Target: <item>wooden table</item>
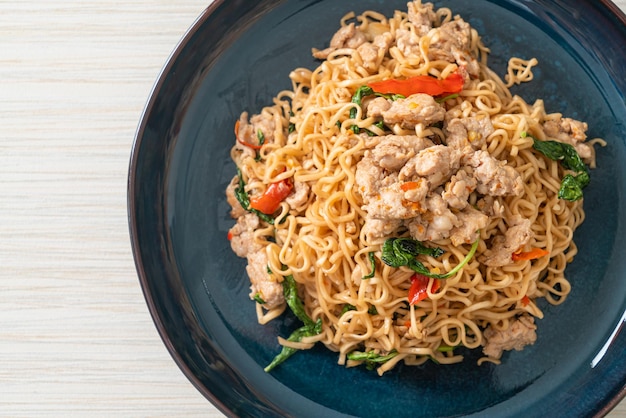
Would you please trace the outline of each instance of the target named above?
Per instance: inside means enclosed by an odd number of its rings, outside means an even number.
[[[129,244],[126,209],[126,184],[130,147],[144,105],[162,66],[180,37],[211,0],[58,0],[54,1],[0,0],[0,416],[25,417],[45,416],[134,417],[150,416],[223,417],[184,377],[164,347],[153,324],[140,289]],[[611,412],[610,417],[626,417],[626,401]],[[625,9],[626,0],[617,1]]]

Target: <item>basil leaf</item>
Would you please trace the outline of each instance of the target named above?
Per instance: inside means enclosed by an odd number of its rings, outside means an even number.
[[[564,168],[578,172],[587,171],[587,167],[573,146],[569,144],[556,141],[541,141],[531,136],[533,140],[533,148],[539,151],[552,160],[560,161]]]
[[[443,344],[441,344],[437,349],[438,352],[446,353],[449,352],[453,352],[458,346],[451,346]]]
[[[291,274],[284,277],[283,283],[283,293],[286,302],[296,317],[302,321],[305,326],[314,327],[315,323],[308,315],[305,311],[303,303],[298,296],[297,291],[297,283]]]
[[[415,256],[420,255],[429,255],[435,257],[441,256],[444,252],[444,250],[438,247],[432,248],[427,247],[418,241],[410,238],[389,238],[383,243],[381,260],[391,267],[396,267],[406,266],[415,262]]]
[[[358,351],[353,351],[347,354],[347,358],[350,360],[359,361],[369,361],[379,363],[383,363],[396,356],[399,353],[395,350],[390,351],[387,355],[382,355],[372,350],[364,352]]]
[[[351,102],[361,107],[363,97],[374,94],[374,90],[367,86],[360,86],[356,91],[352,97]],[[353,106],[350,110],[349,115],[350,119],[355,119],[357,115],[357,108]],[[356,125],[352,125],[351,129],[352,129],[355,134],[357,134],[360,132],[360,128]]]
[[[563,153],[564,157],[561,163],[565,168],[577,172],[585,172],[589,170],[582,160],[580,156],[572,145],[563,143],[562,145],[563,149]]]
[[[590,176],[588,171],[583,171],[578,173],[575,177],[577,182],[579,183],[582,188],[586,187],[589,184],[590,180]]]
[[[562,179],[560,188],[558,194],[558,198],[570,201],[575,201],[583,197],[583,187],[578,180],[577,181],[578,176],[574,176],[570,174],[566,174]]]
[[[393,94],[387,94],[375,92],[375,94],[376,96],[385,98],[389,100],[395,101],[400,99],[404,99],[406,98],[404,95],[395,93]]]
[[[360,361],[364,361],[365,365],[368,370],[373,370],[378,364],[383,363],[395,357],[399,353],[395,350],[391,350],[388,355],[381,355],[373,351],[362,352],[358,351],[354,351],[346,355],[349,360]]]
[[[258,129],[257,132],[257,138],[259,146],[262,146],[265,142],[265,136],[261,129]],[[261,160],[261,155],[259,150],[255,150],[256,154],[255,157],[255,161],[258,162]]]
[[[583,198],[583,190],[590,182],[589,170],[582,160],[580,156],[572,145],[555,141],[541,141],[530,135],[524,134],[533,138],[533,148],[540,152],[550,159],[560,162],[563,168],[576,172],[576,175],[569,174],[565,175],[561,181],[561,186],[558,193],[558,198],[570,201],[575,201]]]
[[[249,202],[249,197],[245,190],[245,184],[241,170],[237,168],[238,181],[238,185],[235,189],[235,196],[240,204],[245,210],[249,210],[250,200]]]
[[[373,89],[367,86],[360,86],[357,90],[352,97],[351,102],[361,107],[363,97],[374,94]],[[353,119],[357,117],[357,111],[356,107],[350,108],[350,118]]]
[[[563,151],[562,143],[555,141],[541,141],[532,136],[527,134],[529,136],[533,139],[533,148],[539,151],[547,157],[553,160],[560,160],[564,158]]]
[[[478,245],[479,239],[475,241],[465,258],[454,268],[450,272],[443,274],[438,274],[432,273],[419,261],[415,257],[418,255],[429,255],[437,258],[445,252],[440,247],[430,248],[423,245],[418,241],[408,238],[389,238],[383,243],[381,260],[386,264],[395,268],[405,266],[418,273],[428,277],[440,279],[445,279],[450,277],[457,273],[474,255]]]
[[[375,274],[375,266],[376,268],[375,261],[375,256],[374,252],[369,252],[368,254],[368,258],[370,262],[371,269],[371,273],[362,277],[362,280],[373,278]]]
[[[356,310],[356,306],[349,304],[345,304],[342,309],[341,314],[340,316],[344,314],[349,311]],[[372,315],[376,315],[378,314],[377,310],[375,306],[371,305],[368,309],[368,314]]]
[[[448,100],[457,98],[459,95],[458,93],[454,93],[446,96],[435,99],[436,102],[441,104],[442,103],[446,102]]]
[[[296,128],[296,127],[295,123],[291,122],[290,122],[288,126],[288,132],[289,134],[294,132]],[[294,112],[292,111],[290,111],[289,114],[290,117],[292,117],[294,116]]]
[[[383,243],[382,250],[381,260],[386,264],[392,267],[397,268],[402,266],[406,266],[414,257],[409,253],[404,252],[395,250],[394,242],[398,239],[394,238],[389,238]]]
[[[356,310],[356,307],[353,305],[349,304],[345,304],[342,309],[341,314],[342,315],[349,311]]]
[[[261,129],[258,129],[257,132],[257,137],[259,145],[263,145],[265,142],[265,136]]]
[[[322,321],[319,317],[317,321],[313,321],[306,313],[302,302],[297,294],[297,284],[292,275],[287,275],[283,281],[283,292],[286,302],[296,317],[302,321],[304,325],[294,331],[286,340],[296,342],[301,342],[302,338],[319,334],[322,330]],[[282,363],[298,351],[298,349],[283,346],[280,353],[275,357],[269,365],[264,368],[264,372],[269,372],[277,366]]]
[[[320,318],[313,327],[305,325],[295,330],[287,339],[288,341],[295,342],[300,342],[305,337],[316,335],[320,333],[322,323]],[[280,353],[273,359],[271,363],[267,365],[264,369],[265,372],[269,372],[289,358],[299,350],[291,347],[283,346]]]
[[[438,257],[442,255],[445,251],[439,247],[431,248],[425,246],[420,242],[416,240],[407,238],[399,238],[394,240],[394,245],[396,246],[401,250],[409,253],[415,256],[420,255],[426,255],[434,257]]]

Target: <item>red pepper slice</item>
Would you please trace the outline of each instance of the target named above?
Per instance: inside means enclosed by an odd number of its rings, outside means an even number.
[[[234,131],[236,138],[237,141],[243,145],[249,147],[253,149],[258,150],[262,148],[262,144],[252,144],[244,141],[240,138],[239,133],[239,126],[240,122],[238,119],[235,124]]]
[[[425,299],[428,295],[428,286],[430,282],[430,278],[424,275],[418,274],[414,274],[411,278],[411,285],[408,297],[410,305],[413,305]],[[440,285],[438,279],[433,279],[432,285],[430,289],[431,293],[437,291]]]
[[[517,252],[512,254],[512,260],[515,261],[528,260],[532,260],[540,258],[549,254],[549,251],[539,248],[534,248],[527,252]]]
[[[526,307],[530,302],[530,298],[526,295],[521,299],[521,303],[523,307]]]
[[[262,195],[250,198],[250,208],[255,209],[261,212],[269,215],[274,213],[279,207],[281,202],[290,194],[293,189],[293,181],[289,178],[270,184]]]
[[[406,97],[414,94],[421,93],[427,94],[433,96],[437,96],[448,95],[461,92],[464,85],[464,79],[459,73],[453,73],[443,80],[425,75],[416,76],[405,79],[391,79],[370,83],[367,85],[376,92],[386,94],[400,94]]]

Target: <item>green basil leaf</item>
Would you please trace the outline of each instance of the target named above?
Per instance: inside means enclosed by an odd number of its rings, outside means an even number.
[[[342,309],[341,314],[340,316],[346,313],[346,312],[356,310],[356,306],[349,304],[345,304]],[[372,305],[373,306],[370,306],[368,310],[368,314],[373,315],[377,315],[378,313],[376,307]]]
[[[368,254],[368,258],[370,262],[370,269],[372,271],[368,274],[362,277],[362,280],[373,278],[375,274],[375,266],[376,268],[375,259],[375,253],[373,252],[369,252]]]
[[[280,353],[273,359],[271,363],[264,368],[264,372],[269,372],[289,358],[299,350],[294,348],[283,346]],[[315,332],[315,328],[310,327],[306,325],[302,327],[295,330],[287,339],[288,341],[295,342],[300,342],[304,336],[305,337],[315,335],[321,333],[321,319],[320,322],[320,331]]]
[[[416,240],[408,238],[399,238],[394,241],[394,245],[398,247],[402,251],[407,252],[414,256],[421,255],[426,255],[434,257],[438,257],[442,255],[445,251],[438,247],[431,248],[425,246],[420,242]]]
[[[562,143],[555,141],[541,141],[531,136],[533,140],[533,148],[537,150],[549,158],[556,161],[564,159],[564,154],[563,150]]]
[[[362,105],[362,99],[367,96],[374,94],[373,89],[367,86],[360,86],[356,91],[352,97],[351,102],[360,106]],[[352,119],[356,118],[357,113],[357,109],[354,107],[350,109],[350,118]]]
[[[374,94],[374,90],[367,86],[360,86],[356,91],[352,97],[351,102],[361,107],[363,97]],[[357,115],[357,108],[353,106],[350,110],[349,115],[350,119],[355,119]],[[352,125],[351,129],[352,129],[355,134],[357,134],[360,132],[360,128],[356,125]]]
[[[342,315],[349,311],[356,310],[356,307],[353,305],[349,304],[345,304],[342,309],[341,314]]]
[[[590,182],[589,170],[582,160],[580,156],[572,145],[555,141],[541,141],[532,136],[533,142],[533,148],[537,150],[552,160],[559,161],[565,169],[576,172],[575,176],[571,174],[566,174],[561,181],[561,186],[558,193],[558,198],[570,201],[575,201],[583,198],[583,190]]]
[[[265,136],[261,129],[258,129],[257,131],[257,135],[258,143],[259,145],[263,145],[265,142]]]
[[[448,100],[457,98],[459,95],[458,93],[454,93],[446,96],[435,99],[436,102],[439,103],[443,103],[447,101]]]
[[[583,197],[583,188],[574,175],[567,174],[562,179],[560,188],[558,194],[558,198],[561,199],[571,201],[575,201]]]
[[[420,274],[429,277],[440,279],[445,279],[450,277],[457,273],[474,255],[478,245],[479,239],[475,241],[465,258],[454,268],[450,272],[443,274],[438,274],[432,273],[419,261],[415,257],[418,255],[429,255],[437,258],[445,252],[440,248],[430,248],[425,246],[418,241],[408,238],[389,238],[383,243],[381,260],[386,264],[395,268],[405,266]]]
[[[288,126],[288,133],[292,133],[295,131],[296,127],[295,123],[291,122],[290,122]],[[292,117],[294,116],[294,112],[292,111],[290,111],[289,114],[290,117]]]
[[[298,296],[297,287],[297,283],[291,274],[284,277],[283,283],[283,292],[286,303],[297,318],[303,322],[305,326],[311,327],[315,327],[315,321],[312,320],[305,311],[303,303]]]
[[[410,238],[389,238],[383,243],[381,259],[388,265],[395,268],[412,264],[420,270],[421,263],[415,261],[415,256],[420,255],[429,255],[435,257],[441,256],[445,251],[438,247],[432,248],[427,247],[418,241]]]
[[[347,357],[349,360],[362,361],[366,360],[376,362],[384,362],[396,356],[399,353],[395,350],[393,350],[389,353],[385,355],[382,355],[372,350],[364,352],[358,351],[353,351],[347,354]]]

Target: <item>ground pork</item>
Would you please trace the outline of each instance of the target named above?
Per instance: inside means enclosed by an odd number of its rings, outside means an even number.
[[[371,73],[376,72],[382,61],[394,41],[392,33],[386,32],[376,36],[372,42],[365,42],[358,46],[356,49],[362,61],[362,66]]]
[[[372,159],[374,163],[387,170],[397,171],[405,165],[409,159],[413,157],[420,151],[434,145],[431,141],[427,139],[415,136],[405,136],[389,135],[384,137],[374,149],[370,153]]]
[[[401,181],[413,180],[417,177],[425,178],[428,182],[431,190],[441,185],[450,179],[451,175],[459,169],[460,154],[454,149],[444,145],[434,145],[420,151],[401,168],[399,175]]]
[[[240,141],[248,144],[259,145],[259,136],[262,135],[264,143],[272,143],[274,140],[274,133],[276,125],[270,115],[262,114],[253,115],[248,121],[248,112],[243,112],[240,117],[238,125],[238,131],[237,136]]]
[[[304,206],[308,201],[309,197],[310,187],[307,182],[294,181],[294,189],[289,196],[285,197],[285,201],[289,206],[293,210],[298,211],[305,210]]]
[[[458,246],[464,244],[469,244],[477,240],[479,236],[479,230],[483,229],[489,224],[489,217],[481,212],[468,205],[462,211],[457,213],[457,226],[450,231],[450,238],[454,246]]]
[[[482,263],[489,266],[504,266],[512,263],[512,254],[528,243],[532,236],[531,221],[520,216],[518,216],[509,221],[509,226],[504,235],[498,235],[494,237],[490,246],[485,252],[481,258]]]
[[[518,318],[511,321],[508,328],[504,330],[498,330],[494,329],[490,326],[486,328],[482,335],[485,337],[483,353],[487,356],[498,360],[502,355],[503,351],[507,350],[521,350],[527,345],[533,345],[537,338],[536,327],[533,317],[527,314],[523,314]]]
[[[425,210],[423,214],[413,218],[406,222],[412,237],[419,241],[430,241],[448,238],[452,229],[456,227],[460,226],[458,218],[449,208],[443,199],[438,194],[432,193],[425,200]]]
[[[362,207],[367,211],[369,216],[373,218],[386,220],[393,219],[407,219],[417,216],[422,210],[420,204],[411,205],[404,202],[404,193],[397,178],[397,173],[393,173],[383,176],[378,182],[378,186],[374,188],[377,192],[365,198],[365,205]],[[364,158],[359,164],[363,167],[369,165],[375,167],[368,158]],[[362,179],[357,176],[357,184],[362,187]]]
[[[476,203],[476,208],[492,218],[497,217],[503,217],[504,213],[504,205],[499,197],[495,197],[487,195],[479,199]]]
[[[356,177],[357,189],[363,198],[364,203],[363,207],[371,218],[384,220],[395,219],[408,219],[416,216],[424,210],[421,203],[430,187],[429,179],[418,177],[415,170],[437,170],[431,166],[425,167],[419,167],[419,160],[410,165],[412,171],[404,176],[403,181],[399,181],[399,173],[409,166],[408,162],[418,156],[423,152],[433,149],[432,142],[426,139],[415,136],[402,136],[390,135],[385,137],[371,150],[367,151],[362,159],[357,165]],[[442,149],[434,153],[446,153]],[[429,171],[423,171],[429,175]],[[433,172],[431,177],[437,174]]]
[[[500,196],[511,194],[518,195],[523,192],[523,181],[520,175],[514,168],[507,165],[505,161],[501,161],[490,155],[487,151],[479,150],[465,156],[463,161],[466,166],[473,168],[473,176],[478,182],[476,190],[483,195]]]
[[[388,32],[384,32],[376,36],[372,42],[374,46],[375,46],[380,50],[384,51],[385,55],[391,45],[393,45],[394,39],[392,34]]]
[[[382,97],[375,97],[367,102],[366,108],[366,112],[367,116],[377,118],[382,118],[382,113],[388,110],[391,106],[391,101],[386,99]]]
[[[390,107],[386,110],[382,111],[381,115],[385,124],[390,125],[398,124],[405,129],[414,129],[416,125],[421,124],[425,126],[429,126],[437,122],[443,121],[445,114],[445,110],[443,106],[435,101],[435,99],[430,95],[418,93],[410,96],[404,99],[398,99],[392,102]]]
[[[476,115],[469,117],[455,117],[449,118],[451,112],[447,112],[446,117],[445,128],[447,145],[456,148],[463,149],[469,146],[475,150],[481,149],[486,142],[486,139],[495,131],[489,117],[485,115]]]
[[[453,146],[435,145],[432,141],[412,135],[407,136],[389,135],[381,138],[373,148],[366,151],[356,170],[356,184],[363,201],[362,209],[367,212],[363,231],[373,239],[391,235],[400,227],[406,227],[414,239],[428,241],[450,238],[455,246],[476,241],[478,230],[487,227],[491,216],[502,216],[502,205],[493,197],[519,193],[524,190],[521,177],[512,167],[507,166],[505,161],[496,160],[486,151],[475,151],[470,145],[461,150]],[[475,191],[483,195],[475,208],[469,205],[470,197]],[[478,121],[471,121],[468,125],[476,123],[483,127],[492,125]]]
[[[240,257],[247,257],[248,254],[259,251],[263,246],[255,242],[253,233],[259,226],[259,219],[257,215],[251,213],[247,213],[237,219],[237,223],[230,229],[229,234],[231,247],[236,254]]]
[[[583,142],[587,139],[586,132],[588,128],[587,123],[578,121],[570,118],[560,118],[553,120],[544,121],[543,128],[544,132],[548,138],[574,146],[577,152],[585,162],[589,162],[593,155],[593,151],[590,145]]]
[[[470,54],[471,38],[471,28],[469,24],[459,17],[442,25],[434,30],[431,39],[431,43],[428,51],[430,60],[442,60],[457,64],[470,76],[474,78],[478,77],[480,69],[477,59]]]
[[[366,35],[356,27],[354,23],[351,23],[339,29],[332,37],[328,48],[321,50],[313,49],[313,56],[318,59],[327,59],[330,54],[335,51],[343,48],[356,49],[362,44],[366,42]]]
[[[248,254],[247,259],[248,263],[246,267],[246,271],[249,277],[251,284],[250,298],[253,299],[258,295],[265,303],[262,305],[267,309],[272,309],[284,303],[284,297],[282,284],[277,281],[275,277],[268,272],[268,259],[265,249],[260,250]]]
[[[397,229],[401,226],[402,222],[400,219],[395,219],[383,220],[366,217],[363,225],[362,230],[366,237],[370,240],[374,240],[392,235]]]
[[[421,51],[419,45],[419,36],[418,36],[410,31],[405,29],[398,28],[395,33],[396,37],[396,46],[401,53],[406,57],[421,57]]]
[[[364,68],[373,73],[378,67],[379,54],[379,50],[373,43],[365,42],[358,47],[357,51],[362,60]]]
[[[468,204],[468,200],[471,193],[476,189],[477,183],[475,179],[464,170],[460,170],[451,177],[449,182],[445,186],[442,196],[449,206],[455,209],[464,209]]]
[[[229,184],[226,189],[226,195],[227,201],[231,207],[230,215],[234,220],[246,214],[246,210],[240,204],[235,195],[235,191],[239,185],[239,178],[236,174],[233,178]]]
[[[407,3],[408,13],[408,19],[414,26],[418,35],[423,36],[427,34],[432,28],[437,15],[434,12],[432,3],[427,3],[423,4],[419,1],[415,1]]]
[[[475,241],[478,237],[478,230],[484,228],[488,224],[489,220],[488,216],[470,206],[459,212],[453,212],[439,195],[434,194],[427,197],[426,204],[426,211],[419,216],[405,222],[413,238],[419,241],[430,241],[450,238],[454,246],[457,245],[467,244]]]

